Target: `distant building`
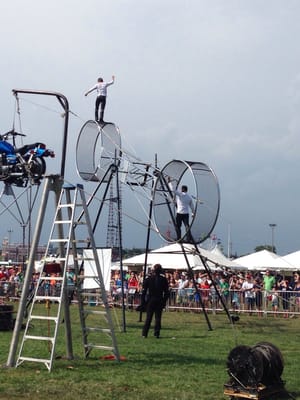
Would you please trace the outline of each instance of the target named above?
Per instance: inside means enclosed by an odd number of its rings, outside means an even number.
[[[9,243],[8,239],[4,238],[2,242],[2,259],[3,261],[7,261],[11,260],[14,263],[22,263],[27,261],[29,256],[30,248],[26,245],[21,244],[23,243]],[[43,257],[45,256],[46,248],[45,244],[44,246],[38,246],[36,253],[35,260],[38,261]]]

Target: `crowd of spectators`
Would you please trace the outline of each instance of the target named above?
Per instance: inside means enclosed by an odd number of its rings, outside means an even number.
[[[178,270],[166,270],[165,274],[169,282],[170,294],[168,305],[169,310],[185,309],[196,310],[204,307],[209,311],[218,311],[226,307],[232,311],[241,312],[262,316],[266,311],[276,316],[288,317],[300,315],[300,271],[296,271],[289,275],[284,275],[267,270],[265,272],[235,271],[228,269],[210,271],[194,271],[189,272]],[[110,297],[112,302],[117,305],[121,304],[123,298],[128,308],[133,308],[140,303],[140,297],[142,289],[144,272],[131,270],[123,273],[123,280],[119,271],[112,271]],[[17,299],[21,294],[23,274],[21,266],[0,266],[0,299]],[[52,271],[53,280],[45,281],[47,283],[39,289],[44,295],[55,296],[61,289],[61,281],[54,279],[60,273]],[[67,284],[75,286],[76,278],[73,271],[67,270]],[[34,289],[38,280],[39,274],[33,272],[30,290]],[[70,301],[74,300],[71,295]]]
[[[192,272],[192,276],[184,271],[165,271],[169,284],[170,290],[169,309],[187,308],[191,309],[198,308],[203,306],[209,310],[215,311],[226,307],[237,312],[246,312],[250,315],[256,314],[262,316],[265,311],[271,312],[275,316],[281,315],[285,318],[300,313],[300,271],[296,271],[290,276],[274,273],[269,270],[263,272],[235,271],[227,270],[212,271]],[[111,294],[114,302],[119,303],[123,292],[129,304],[138,303],[139,295],[142,287],[143,273],[129,272],[124,273],[123,286],[120,271],[112,273]]]
[[[19,297],[23,278],[22,268],[21,264],[20,266],[14,265],[9,267],[2,265],[0,268],[0,298],[13,297]]]

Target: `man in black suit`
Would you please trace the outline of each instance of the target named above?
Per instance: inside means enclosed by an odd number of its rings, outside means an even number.
[[[143,286],[141,301],[141,307],[144,307],[146,304],[146,312],[147,310],[146,320],[142,332],[142,337],[147,338],[153,316],[154,314],[155,316],[154,335],[157,339],[160,336],[162,312],[164,308],[169,297],[169,286],[168,281],[163,273],[161,264],[155,264],[153,268],[153,272],[150,276],[145,279]]]

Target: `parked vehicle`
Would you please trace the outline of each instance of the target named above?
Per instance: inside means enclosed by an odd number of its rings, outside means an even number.
[[[18,136],[25,137],[26,135],[11,130],[0,136],[0,181],[4,181],[5,183],[21,187],[26,187],[29,182],[32,184],[38,185],[46,171],[46,166],[45,157],[55,157],[54,151],[47,149],[45,144],[40,142],[24,145],[18,148],[16,145],[16,137]]]

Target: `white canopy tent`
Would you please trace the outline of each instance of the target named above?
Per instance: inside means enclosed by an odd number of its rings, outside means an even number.
[[[241,265],[240,265],[232,260],[231,260],[228,258],[223,254],[218,246],[215,246],[209,253],[212,260],[214,260],[219,265],[230,268],[231,269],[246,269]]]
[[[292,265],[292,268],[295,270],[299,270],[300,268],[300,250],[292,253],[290,253],[282,257],[285,261]]]
[[[283,258],[279,256],[274,253],[267,250],[260,250],[262,251],[255,252],[251,254],[238,258],[233,262],[243,266],[249,270],[264,270],[268,269],[277,270],[290,270],[294,267]]]
[[[157,263],[160,263],[164,269],[187,269],[187,263],[180,244],[175,243],[154,250],[148,253],[147,258],[147,265],[153,265]],[[202,248],[198,246],[200,253],[206,260],[210,268],[221,267],[235,268],[236,269],[241,268],[237,264],[225,257],[220,250],[215,248],[211,251]],[[205,269],[198,254],[195,250],[194,245],[190,244],[183,244],[189,264],[194,269],[198,270]],[[123,260],[123,265],[128,267],[145,265],[145,254],[141,254],[130,258]]]
[[[175,244],[172,244],[170,249],[162,248],[154,250],[148,253],[147,258],[147,265],[151,266],[158,263],[162,265],[164,269],[183,269],[187,268],[186,261],[179,245]],[[123,260],[123,265],[128,267],[139,266],[144,266],[146,254],[145,253]],[[198,256],[192,254],[188,248],[186,251],[188,260],[191,267],[202,265],[200,260]]]

